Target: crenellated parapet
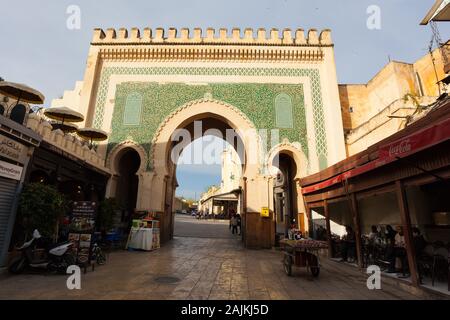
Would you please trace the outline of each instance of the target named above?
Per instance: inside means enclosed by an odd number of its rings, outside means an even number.
[[[42,136],[43,140],[81,160],[86,162],[104,171],[108,171],[105,167],[105,159],[93,149],[89,148],[88,143],[71,134],[64,134],[64,132],[60,130],[53,130],[51,123],[43,116],[33,113],[28,116],[27,127]]]
[[[263,28],[255,30],[248,28],[244,30],[237,28],[230,30],[223,28],[217,30],[213,28],[207,28],[205,32],[200,28],[195,28],[191,30],[187,28],[178,29],[174,28],[165,29],[161,28],[152,29],[148,28],[141,30],[134,28],[130,30],[123,28],[117,30],[110,28],[105,31],[101,29],[95,29],[92,44],[146,44],[204,44],[237,45],[274,45],[281,46],[285,45],[290,46],[329,46],[333,45],[331,37],[331,30],[326,29],[318,33],[317,29],[310,29],[307,33],[302,29],[298,29],[294,31],[290,29],[285,29],[280,32],[277,28],[269,31]]]
[[[321,48],[333,46],[330,30],[326,29],[319,33],[313,28],[306,33],[302,28],[293,32],[289,29],[285,29],[281,32],[277,29],[272,29],[268,32],[264,29],[253,30],[248,28],[242,31],[237,28],[230,30],[223,28],[216,30],[210,27],[204,32],[199,27],[192,30],[185,28],[178,30],[172,27],[167,30],[160,28],[154,30],[147,28],[142,31],[136,28],[129,30],[122,28],[117,30],[113,29],[95,29],[91,45],[100,47],[98,56],[105,60],[132,61],[147,60],[170,61],[286,61],[307,61],[312,62],[324,60],[324,52]]]

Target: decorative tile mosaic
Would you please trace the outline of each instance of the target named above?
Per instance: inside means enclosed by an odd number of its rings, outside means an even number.
[[[277,95],[275,99],[276,124],[276,128],[293,128],[293,115],[292,100],[290,96],[284,93],[282,93]]]
[[[143,107],[142,102],[143,99],[141,94],[135,92],[131,92],[127,97],[125,106],[123,114],[123,126],[131,126],[140,125],[141,122],[142,108]]]
[[[304,152],[308,157],[308,149],[304,103],[303,85],[299,84],[286,84],[226,83],[213,83],[206,85],[188,85],[180,83],[173,83],[165,84],[134,82],[120,84],[117,88],[110,141],[109,150],[117,144],[131,136],[149,152],[154,134],[160,123],[172,112],[187,102],[209,96],[232,105],[244,112],[257,128],[271,129],[276,128],[275,99],[277,95],[284,93],[292,97],[293,111],[293,129],[280,129],[280,139],[287,138],[292,142],[300,142]],[[94,120],[94,127],[102,128],[108,87],[111,75],[190,75],[194,76],[211,75],[246,76],[272,76],[309,77],[311,82],[314,125],[316,140],[316,146],[321,168],[327,167],[327,151],[326,134],[319,71],[315,69],[265,68],[215,68],[153,67],[149,68],[133,67],[105,67],[102,71],[97,97]],[[123,126],[124,112],[127,98],[131,92],[142,95],[142,101],[143,107],[140,126]]]

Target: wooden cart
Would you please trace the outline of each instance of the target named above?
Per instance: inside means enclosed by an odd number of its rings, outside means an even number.
[[[314,277],[318,277],[320,273],[320,265],[318,255],[318,251],[321,249],[327,249],[328,245],[326,241],[306,240],[291,240],[285,239],[280,241],[281,248],[283,249],[284,253],[283,263],[285,271],[288,276],[292,276],[292,267],[305,267]]]

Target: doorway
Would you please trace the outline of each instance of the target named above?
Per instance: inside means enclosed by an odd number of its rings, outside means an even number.
[[[298,206],[297,199],[298,195],[295,180],[297,169],[296,163],[292,157],[284,153],[280,153],[276,159],[278,163],[272,163],[278,169],[274,183],[274,199],[276,240],[288,236],[288,231],[291,225],[296,222],[298,210]]]
[[[121,222],[127,226],[131,223],[132,217],[136,207],[138,190],[139,180],[138,176],[136,174],[140,166],[140,157],[137,151],[132,148],[128,148],[123,151],[118,164],[118,171],[119,175],[116,194],[116,199],[122,211]]]

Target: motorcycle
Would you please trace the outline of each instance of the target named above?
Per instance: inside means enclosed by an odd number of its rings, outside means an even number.
[[[43,239],[38,230],[34,230],[32,239],[16,249],[21,252],[21,255],[13,259],[8,269],[10,273],[19,274],[28,268],[45,270],[49,272],[55,273],[65,274],[68,267],[76,264],[76,259],[71,253],[72,242],[67,242],[51,245],[44,239]]]

